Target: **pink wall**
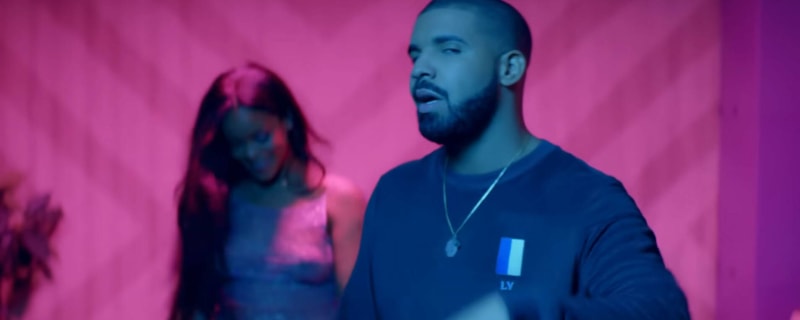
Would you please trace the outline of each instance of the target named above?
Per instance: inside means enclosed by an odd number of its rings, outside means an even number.
[[[762,6],[762,29],[760,45],[761,59],[760,90],[759,189],[759,205],[757,259],[757,314],[759,319],[785,318],[794,309],[800,309],[800,231],[800,166],[800,78],[800,22],[797,15],[800,11],[800,1],[763,1]]]
[[[800,166],[800,71],[800,23],[797,18],[800,2],[789,1],[733,0],[723,2],[723,70],[722,87],[723,115],[721,125],[720,201],[718,303],[718,318],[723,319],[788,319],[794,309],[800,309],[800,222]]]
[[[759,0],[731,0],[722,2],[723,31],[722,35],[721,106],[720,177],[719,190],[720,196],[718,225],[718,238],[717,319],[755,319],[756,273],[756,231],[758,206],[758,159],[759,121],[758,98],[759,66],[757,45],[759,37],[757,26],[760,20],[758,4]]]
[[[285,76],[308,111],[311,122],[335,144],[332,149],[320,151],[333,171],[351,177],[369,193],[382,172],[402,161],[422,155],[433,147],[418,135],[407,82],[411,65],[404,54],[414,17],[426,0],[306,0],[244,1],[180,0],[150,1],[50,0],[28,1],[0,0],[0,161],[27,173],[34,188],[53,191],[67,213],[57,239],[56,281],[45,285],[36,297],[28,319],[162,319],[172,283],[167,268],[174,244],[174,188],[183,165],[189,127],[200,96],[216,73],[248,58],[267,63]],[[720,20],[717,0],[645,1],[513,0],[533,26],[535,44],[525,111],[527,123],[540,135],[566,147],[598,167],[620,178],[638,201],[658,237],[666,262],[687,292],[695,320],[715,318],[719,139]]]
[[[762,14],[760,51],[761,59],[760,90],[759,189],[758,239],[757,252],[757,319],[784,319],[795,309],[800,309],[800,164],[800,19],[800,1],[785,1],[762,1]]]

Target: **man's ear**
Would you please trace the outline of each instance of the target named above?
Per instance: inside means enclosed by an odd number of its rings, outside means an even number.
[[[526,70],[527,62],[523,54],[518,50],[513,50],[504,54],[500,57],[499,76],[499,81],[501,85],[508,87],[512,86],[520,82],[524,77]]]

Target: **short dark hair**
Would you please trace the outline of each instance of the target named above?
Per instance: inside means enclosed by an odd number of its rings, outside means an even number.
[[[501,35],[509,35],[504,40],[511,48],[521,51],[529,65],[532,51],[533,43],[532,35],[528,24],[520,12],[514,7],[502,0],[432,0],[420,13],[420,15],[430,10],[442,8],[460,8],[472,10],[478,13],[493,23],[502,30]]]

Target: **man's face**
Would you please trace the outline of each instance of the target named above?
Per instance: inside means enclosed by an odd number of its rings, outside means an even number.
[[[424,137],[433,142],[446,145],[467,143],[480,136],[489,124],[497,107],[498,81],[496,70],[496,59],[491,38],[487,31],[480,29],[482,21],[480,17],[468,10],[453,8],[444,8],[428,11],[419,16],[416,22],[409,47],[409,55],[413,62],[413,68],[410,79],[410,89],[417,106],[419,129]]]

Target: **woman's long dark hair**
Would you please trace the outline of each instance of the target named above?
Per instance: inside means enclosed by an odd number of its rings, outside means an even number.
[[[296,100],[286,84],[276,73],[263,66],[251,62],[223,73],[216,78],[203,98],[193,127],[187,167],[183,179],[179,185],[178,220],[180,239],[180,254],[178,286],[174,299],[170,319],[192,319],[195,314],[200,313],[210,319],[221,300],[221,290],[225,280],[225,269],[223,250],[227,241],[228,226],[227,209],[229,188],[245,178],[246,173],[239,163],[233,159],[228,144],[219,129],[222,119],[229,110],[242,106],[265,111],[282,119],[290,121],[291,125],[287,135],[290,146],[291,158],[295,164],[306,168],[310,165],[317,165],[324,174],[325,168],[311,150],[308,139],[324,142],[310,127]],[[244,88],[254,94],[241,96],[238,91]]]

